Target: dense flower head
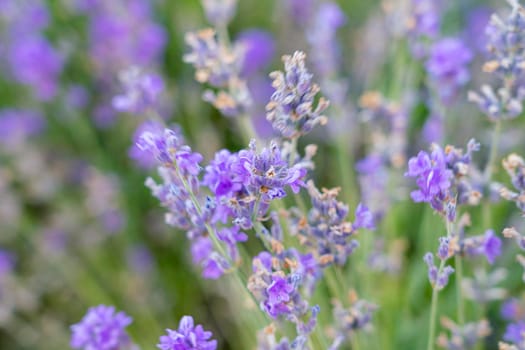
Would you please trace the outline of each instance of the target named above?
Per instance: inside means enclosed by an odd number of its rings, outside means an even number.
[[[306,56],[303,52],[297,51],[291,56],[287,55],[283,56],[283,61],[285,65],[285,72],[275,71],[269,75],[273,80],[273,86],[275,90],[267,107],[267,118],[272,124],[275,130],[279,132],[283,137],[292,139],[308,133],[318,124],[324,125],[327,121],[326,117],[321,113],[328,107],[328,101],[321,97],[315,107],[314,102],[316,96],[320,90],[319,86],[312,82],[313,75],[307,69],[305,65]]]
[[[159,345],[157,343],[157,348],[164,350],[213,350],[217,349],[217,341],[209,338],[211,338],[213,333],[209,331],[205,331],[202,325],[194,325],[194,319],[190,316],[185,316],[180,319],[178,330],[167,329],[167,334],[160,337]]]
[[[260,308],[266,312],[271,318],[283,318],[295,324],[298,335],[304,336],[310,333],[316,325],[319,309],[318,305],[311,308],[301,294],[301,290],[305,287],[309,287],[305,283],[314,272],[310,266],[305,265],[308,255],[302,255],[295,250],[286,250],[274,255],[267,252],[262,252],[253,258],[253,273],[248,282],[248,288],[260,304]],[[305,316],[309,314],[307,318]]]
[[[489,59],[483,67],[483,71],[494,74],[499,80],[499,86],[483,85],[480,93],[474,92],[469,92],[469,100],[477,104],[480,109],[492,120],[515,118],[520,115],[523,109],[522,105],[525,98],[525,90],[524,86],[525,78],[524,64],[525,60],[525,18],[523,7],[516,1],[509,1],[512,8],[510,14],[503,20],[498,15],[493,14],[486,28],[486,33],[488,37],[488,43]]]
[[[119,350],[131,343],[125,329],[132,321],[131,317],[127,316],[124,312],[116,312],[115,308],[111,306],[100,305],[95,307],[91,307],[80,322],[71,326],[72,335],[71,338],[71,347],[75,349],[88,350]]]
[[[424,151],[420,151],[417,156],[410,159],[408,165],[408,172],[404,175],[412,177],[416,177],[416,182],[419,188],[411,193],[412,199],[416,202],[427,202],[431,204],[433,208],[439,211],[443,210],[443,202],[447,196],[452,183],[453,172],[447,168],[444,151],[439,146],[435,146],[430,154]]]
[[[306,215],[297,211],[292,211],[292,226],[298,233],[301,244],[307,247],[313,255],[320,266],[326,267],[332,264],[344,265],[349,255],[353,253],[359,244],[354,238],[358,229],[364,228],[369,229],[374,229],[374,220],[373,215],[366,206],[359,204],[356,210],[354,224],[346,220],[349,212],[348,206],[336,199],[340,189],[324,189],[320,191],[316,188],[313,182],[309,181],[306,186],[311,199],[312,207]]]
[[[426,63],[426,69],[429,74],[438,94],[444,103],[450,103],[457,94],[458,89],[464,86],[470,78],[468,69],[468,65],[471,61],[473,57],[472,53],[468,47],[458,38],[444,38],[437,42],[431,47],[430,56]]]
[[[148,132],[153,134],[157,134],[162,133],[165,127],[162,123],[152,120],[146,120],[139,125],[136,129],[133,135],[133,143],[129,149],[128,152],[129,157],[134,160],[139,167],[147,169],[152,168],[157,164],[156,158],[151,156],[150,152],[144,152],[138,145],[141,138],[144,133]],[[177,134],[182,136],[179,130],[174,126],[169,127],[174,130]]]
[[[138,114],[142,113],[150,109],[154,109],[160,95],[164,88],[164,84],[162,78],[155,74],[144,74],[138,66],[133,66],[120,73],[119,78],[123,87],[123,94],[115,96],[112,102],[113,106],[116,110],[126,112]]]
[[[248,179],[246,186],[251,194],[255,196],[261,196],[262,202],[268,202],[274,199],[286,196],[286,188],[289,186],[294,193],[298,193],[300,188],[304,186],[305,169],[294,165],[290,167],[286,161],[281,156],[281,152],[276,142],[271,142],[269,146],[259,151],[257,150],[255,141],[252,141],[248,150],[239,151],[239,160],[241,164],[242,176]]]
[[[192,64],[195,69],[195,79],[201,83],[206,83],[215,88],[219,89],[218,91],[206,90],[203,95],[204,100],[211,103],[226,116],[231,117],[238,116],[246,112],[252,103],[251,96],[245,81],[240,78],[240,74],[242,67],[242,49],[238,47],[232,50],[223,43],[219,41],[214,30],[209,28],[194,32],[188,32],[184,38],[191,51],[183,56],[184,62]]]

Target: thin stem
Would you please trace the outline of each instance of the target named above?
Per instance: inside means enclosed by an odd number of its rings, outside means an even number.
[[[461,327],[465,322],[465,308],[463,295],[462,290],[462,280],[463,274],[462,261],[462,257],[458,255],[455,256],[456,278],[456,286],[457,308],[457,315],[458,323]]]
[[[437,313],[438,295],[439,291],[434,284],[432,293],[431,310],[430,317],[429,332],[429,336],[427,346],[427,350],[434,350],[435,338],[435,333]],[[442,260],[441,261],[438,271],[438,276],[440,275],[444,267],[446,261]]]
[[[493,131],[491,143],[491,148],[489,158],[487,164],[485,168],[484,175],[485,180],[487,183],[491,180],[493,172],[494,164],[498,154],[499,139],[501,132],[501,121],[497,120]]]

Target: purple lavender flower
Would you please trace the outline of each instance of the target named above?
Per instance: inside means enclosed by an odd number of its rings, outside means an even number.
[[[100,305],[95,307],[91,307],[80,322],[71,326],[72,335],[70,346],[75,349],[90,350],[94,349],[101,350],[118,350],[130,344],[130,340],[125,328],[132,322],[132,318],[128,316],[123,312],[115,313],[115,308],[111,306]]]
[[[508,341],[520,346],[521,349],[521,347],[525,342],[525,321],[517,321],[519,322],[508,324],[507,328],[503,337],[504,340]]]
[[[114,108],[119,111],[139,114],[143,113],[149,109],[154,109],[160,95],[164,88],[164,84],[162,79],[160,76],[153,74],[144,74],[138,67],[134,66],[122,72],[119,77],[124,89],[124,93],[114,97],[112,103]]]
[[[416,58],[423,58],[427,53],[428,49],[426,43],[434,39],[438,36],[441,24],[441,10],[439,4],[432,0],[412,0],[410,5],[411,17],[408,26],[408,32],[409,34],[412,53]]]
[[[428,276],[429,280],[433,287],[439,290],[443,289],[447,285],[449,280],[449,276],[455,271],[451,266],[446,266],[440,271],[434,263],[434,255],[429,252],[424,255],[423,261],[427,264],[428,268]]]
[[[306,174],[306,169],[296,166],[289,167],[287,162],[281,157],[281,153],[276,143],[272,142],[269,148],[264,148],[258,153],[254,139],[250,144],[250,148],[239,152],[239,158],[242,174],[247,180],[246,186],[249,192],[255,196],[260,196],[263,202],[269,202],[274,199],[283,197],[287,194],[285,188],[290,187],[294,193],[298,193],[300,188],[304,186],[303,180]]]
[[[482,253],[486,256],[487,260],[490,264],[493,264],[498,256],[501,255],[502,246],[502,242],[500,238],[496,236],[493,230],[487,230],[485,233],[484,242],[482,248]]]
[[[337,3],[332,2],[322,3],[317,10],[316,16],[313,20],[313,24],[307,31],[307,38],[312,48],[311,53],[312,60],[315,66],[316,70],[321,76],[333,78],[337,72],[339,67],[341,54],[340,49],[337,43],[337,33],[338,29],[346,24],[347,18]]]
[[[318,102],[316,107],[314,107],[314,101],[316,96],[320,90],[318,86],[311,81],[313,77],[306,68],[305,63],[306,56],[303,52],[297,51],[291,56],[286,55],[282,58],[285,65],[285,72],[277,71],[270,74],[275,90],[267,107],[267,118],[272,124],[275,130],[279,132],[283,137],[292,139],[308,133],[318,124],[324,125],[327,121],[326,117],[321,113],[328,107],[328,101],[321,97]]]
[[[523,8],[517,1],[509,1],[512,9],[507,18],[503,19],[493,14],[486,28],[486,32],[488,36],[488,50],[490,54],[490,60],[483,65],[483,70],[488,73],[492,73],[499,79],[498,86],[482,85],[481,93],[469,92],[469,100],[477,104],[481,111],[485,113],[491,120],[507,119],[514,118],[521,114],[525,97],[525,70],[523,69],[525,60],[525,36],[523,32],[525,28],[525,18]]]
[[[0,248],[0,279],[8,274],[14,269],[15,263],[15,255],[12,253],[6,250]]]
[[[473,57],[472,53],[465,45],[462,41],[456,38],[444,38],[434,44],[431,49],[429,58],[425,66],[440,97],[444,104],[448,104],[452,102],[458,91],[462,87],[467,83],[470,77],[468,66]]]
[[[155,133],[147,131],[142,134],[137,143],[138,147],[152,155],[165,166],[176,166],[179,171],[183,174],[198,175],[201,168],[199,164],[203,158],[201,154],[192,152],[191,148],[186,145],[182,145],[182,140],[180,136],[176,131],[169,129],[165,129],[163,133]]]
[[[31,136],[39,134],[45,128],[45,118],[37,112],[29,110],[15,109],[4,109],[0,111],[0,144],[4,144],[5,146],[18,144]]]
[[[14,40],[9,50],[8,58],[13,76],[19,82],[31,86],[34,91],[37,98],[44,101],[50,100],[56,95],[58,86],[58,80],[63,67],[63,58],[50,44],[47,40],[37,35],[29,35],[24,37]]]
[[[236,45],[240,46],[243,53],[242,69],[241,70],[243,76],[252,76],[269,65],[273,58],[275,53],[275,44],[273,36],[268,32],[257,29],[252,29],[241,32],[236,41]]]
[[[167,329],[167,335],[160,336],[160,341],[157,347],[162,350],[215,350],[217,347],[217,340],[209,340],[212,336],[212,332],[208,331],[205,331],[201,325],[194,326],[194,319],[190,316],[185,316],[180,320],[178,330]]]
[[[138,126],[134,133],[133,138],[133,143],[128,152],[129,157],[134,160],[137,165],[142,168],[147,169],[151,169],[156,165],[157,161],[150,153],[146,152],[139,148],[138,144],[143,134],[148,132],[152,134],[158,134],[162,133],[165,127],[162,123],[152,120],[146,120]],[[173,128],[176,133],[180,135],[179,130]]]
[[[294,285],[290,283],[287,279],[282,277],[283,276],[275,275],[272,278],[271,284],[267,287],[266,291],[267,295],[267,299],[263,303],[265,310],[271,317],[275,318],[282,314],[286,314],[290,312],[290,307],[289,309],[288,303],[291,299],[291,295],[295,290]]]
[[[516,321],[522,313],[522,308],[520,302],[515,298],[511,298],[506,301],[505,301],[501,307],[501,315],[505,320],[510,321]]]
[[[408,165],[408,171],[404,176],[416,177],[416,182],[419,189],[410,193],[412,198],[415,202],[428,202],[435,210],[440,211],[444,209],[442,203],[445,199],[451,186],[451,182],[453,174],[451,170],[447,169],[447,165],[445,159],[445,155],[441,148],[436,145],[430,155],[426,152],[420,151],[417,156],[410,159]]]
[[[374,230],[375,226],[373,214],[366,206],[361,203],[359,203],[356,209],[355,214],[355,219],[353,223],[353,227],[356,229],[364,228],[370,230]]]
[[[285,0],[285,4],[290,17],[294,20],[296,24],[302,25],[306,25],[310,22],[312,17],[315,12],[315,6],[316,0]]]

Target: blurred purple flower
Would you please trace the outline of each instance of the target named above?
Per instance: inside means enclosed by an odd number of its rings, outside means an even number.
[[[275,54],[275,41],[272,35],[268,32],[258,29],[249,29],[240,33],[235,44],[240,45],[243,54],[242,67],[241,71],[243,76],[251,76],[267,67],[271,62]]]
[[[452,102],[458,91],[462,87],[469,81],[470,77],[468,66],[473,57],[472,53],[459,38],[444,38],[437,42],[431,47],[430,56],[426,63],[425,67],[431,78],[443,103],[448,104]]]
[[[30,85],[34,91],[37,98],[44,101],[50,100],[56,95],[58,87],[58,82],[63,66],[63,58],[50,44],[47,40],[37,35],[28,36],[14,39],[8,53],[8,58],[13,76],[19,82],[26,85]]]
[[[212,332],[208,331],[205,331],[201,325],[194,326],[194,319],[190,316],[185,316],[180,320],[178,330],[167,329],[167,335],[161,336],[160,341],[157,347],[162,350],[215,350],[217,347],[217,340],[209,340],[212,336]]]
[[[353,223],[353,228],[358,229],[362,228],[366,229],[371,230],[375,229],[374,218],[373,213],[366,206],[361,203],[359,203],[356,209],[355,214],[355,219]]]
[[[71,326],[72,335],[70,344],[72,348],[86,350],[118,350],[125,346],[130,344],[130,340],[125,328],[132,322],[132,318],[127,315],[123,312],[116,313],[113,306],[100,305],[95,307],[91,307],[80,322]]]
[[[123,93],[114,97],[112,101],[112,104],[115,109],[122,112],[127,112],[137,114],[145,113],[149,109],[155,109],[159,96],[164,89],[164,83],[161,77],[155,74],[144,74],[137,66],[133,66],[123,71],[122,71],[119,77],[123,87]]]
[[[25,140],[29,137],[40,133],[44,129],[46,122],[42,115],[35,111],[19,109],[4,109],[0,111],[0,144],[9,145],[13,145]]]
[[[144,152],[136,143],[139,142],[140,138],[144,133],[149,132],[155,134],[162,133],[164,129],[164,125],[159,122],[152,120],[146,120],[138,126],[133,136],[133,143],[128,152],[129,157],[134,160],[137,165],[142,168],[147,169],[151,169],[157,164],[157,160],[153,157],[148,152]]]
[[[1,278],[10,273],[14,268],[16,259],[14,254],[8,251],[1,248],[0,249],[0,278]]]

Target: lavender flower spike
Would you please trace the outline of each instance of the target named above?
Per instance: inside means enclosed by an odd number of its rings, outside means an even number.
[[[131,317],[127,316],[124,312],[115,313],[115,308],[111,306],[100,305],[95,307],[90,308],[88,312],[80,322],[71,326],[72,333],[70,345],[73,349],[92,350],[121,350],[125,347],[131,345],[130,339],[125,330],[125,329],[132,321]]]
[[[174,330],[168,329],[166,330],[168,334],[160,337],[160,341],[156,348],[163,350],[213,350],[217,349],[217,340],[209,340],[212,336],[212,332],[208,331],[205,331],[201,325],[194,326],[194,319],[190,316],[184,316],[180,321],[178,330]]]
[[[318,85],[312,82],[313,75],[305,68],[305,62],[306,54],[300,51],[296,51],[292,56],[287,55],[283,56],[283,61],[285,65],[285,72],[275,71],[269,75],[273,80],[272,86],[276,88],[266,108],[267,112],[267,118],[272,124],[275,130],[280,132],[283,137],[293,139],[308,133],[318,124],[325,125],[328,119],[322,114],[329,104],[327,100],[321,97],[316,107],[314,107],[314,100],[320,89]]]

